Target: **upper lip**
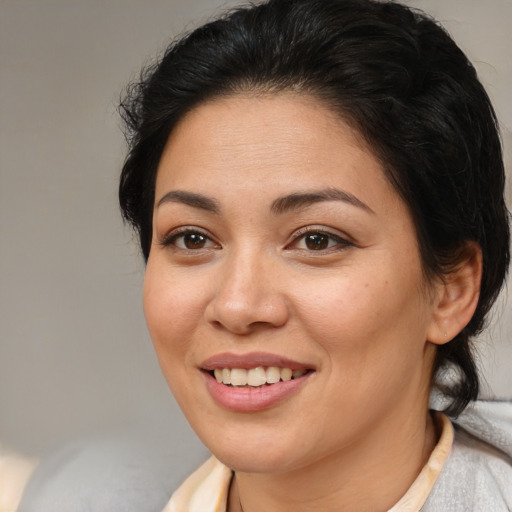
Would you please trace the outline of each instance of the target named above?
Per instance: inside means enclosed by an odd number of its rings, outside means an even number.
[[[257,367],[271,367],[288,368],[295,370],[314,369],[309,365],[275,354],[260,352],[255,352],[244,354],[238,354],[225,352],[217,354],[208,358],[200,364],[201,369],[209,371],[220,368],[234,368],[249,369]]]

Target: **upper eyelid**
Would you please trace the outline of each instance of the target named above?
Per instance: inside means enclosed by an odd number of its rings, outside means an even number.
[[[348,235],[333,228],[324,227],[318,226],[312,225],[314,226],[305,226],[294,231],[291,236],[292,241],[311,233],[317,233],[332,237],[333,238],[343,240],[347,242],[351,242],[352,238]]]
[[[206,236],[211,237],[207,230],[204,229],[199,227],[193,226],[183,225],[185,226],[181,226],[171,229],[167,234],[170,236],[185,234],[190,233],[199,233]]]

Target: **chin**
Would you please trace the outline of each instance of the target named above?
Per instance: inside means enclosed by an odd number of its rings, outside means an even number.
[[[285,472],[291,469],[293,465],[289,459],[276,452],[275,448],[270,448],[266,450],[261,449],[247,450],[242,449],[236,450],[232,450],[212,451],[213,455],[225,465],[236,472],[251,473],[261,473],[265,474]]]
[[[257,432],[252,436],[245,427],[241,425],[236,428],[237,432],[233,434],[226,432],[212,435],[211,431],[205,436],[198,433],[201,440],[217,459],[234,471],[252,473],[272,473],[286,471],[295,466],[296,461],[290,459],[290,454],[296,453],[297,442],[285,442],[281,436],[276,436],[274,432]]]

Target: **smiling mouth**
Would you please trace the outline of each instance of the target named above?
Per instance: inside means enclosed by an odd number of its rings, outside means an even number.
[[[216,368],[208,372],[213,377],[220,383],[230,387],[243,388],[256,388],[266,386],[297,379],[309,373],[312,370],[302,369],[294,370],[284,367],[283,368],[272,366],[266,367],[260,366],[251,369],[237,368]]]

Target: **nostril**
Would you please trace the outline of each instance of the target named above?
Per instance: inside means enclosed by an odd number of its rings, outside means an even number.
[[[214,327],[219,329],[223,327],[221,322],[217,320],[213,320],[211,323]]]

